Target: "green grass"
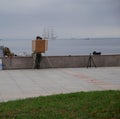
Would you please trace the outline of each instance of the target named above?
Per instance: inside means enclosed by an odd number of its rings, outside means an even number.
[[[13,119],[120,119],[120,91],[96,91],[94,92],[81,92],[68,94],[64,94],[49,96],[34,98],[25,99],[23,100],[11,101],[3,103],[0,103],[0,119],[8,119],[6,118]]]

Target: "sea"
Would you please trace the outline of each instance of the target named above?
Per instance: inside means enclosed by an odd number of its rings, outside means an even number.
[[[60,39],[48,40],[48,51],[47,51],[42,55],[49,56],[64,56],[86,55],[90,55],[88,54],[95,52],[93,51],[100,52],[101,52],[102,55],[109,55],[116,54],[120,54],[120,38],[73,38],[69,39]],[[9,47],[11,51],[12,52],[17,55],[20,56],[28,56],[32,55],[32,40],[34,39],[14,39],[8,38],[10,39],[4,39],[0,41],[0,46]]]

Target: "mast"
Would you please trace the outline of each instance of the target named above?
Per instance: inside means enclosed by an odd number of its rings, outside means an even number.
[[[52,40],[56,39],[56,36],[54,35],[54,31],[53,27],[49,28],[48,26],[47,30],[45,27],[43,30],[43,37],[44,39],[48,39]]]

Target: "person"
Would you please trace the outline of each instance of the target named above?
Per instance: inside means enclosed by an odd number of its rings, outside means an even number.
[[[14,56],[14,53],[11,53],[10,49],[8,47],[4,47],[3,50],[4,57],[5,56],[10,57]]]
[[[42,58],[42,57],[41,53],[36,53],[35,66],[36,69],[40,69],[40,65]]]
[[[35,69],[40,69],[40,64],[42,59],[42,55],[43,54],[39,53],[35,52],[37,53],[33,53],[33,62],[34,60],[33,67]],[[37,35],[36,40],[42,40],[42,37],[38,36]]]

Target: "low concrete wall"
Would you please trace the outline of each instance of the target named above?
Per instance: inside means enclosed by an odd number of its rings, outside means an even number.
[[[47,56],[49,57],[45,56],[42,59],[41,65],[41,68],[68,68],[83,67],[87,67],[89,56],[87,55],[83,55],[85,56]],[[11,58],[5,57],[7,58],[3,58],[3,69],[32,69],[33,65],[33,61],[32,57],[14,57],[10,59]],[[92,57],[97,67],[105,67],[116,66],[120,66],[120,55],[93,55]],[[94,66],[92,60],[91,61],[91,65]]]
[[[44,57],[42,61],[41,66],[43,68],[47,68],[45,67],[50,68],[52,68],[50,67],[55,68],[68,68],[81,67],[85,67],[88,59],[88,56],[51,56],[47,57]]]
[[[8,57],[4,57],[2,61],[3,63],[3,69],[31,69],[32,67],[33,61],[32,57],[16,57],[10,58]]]

